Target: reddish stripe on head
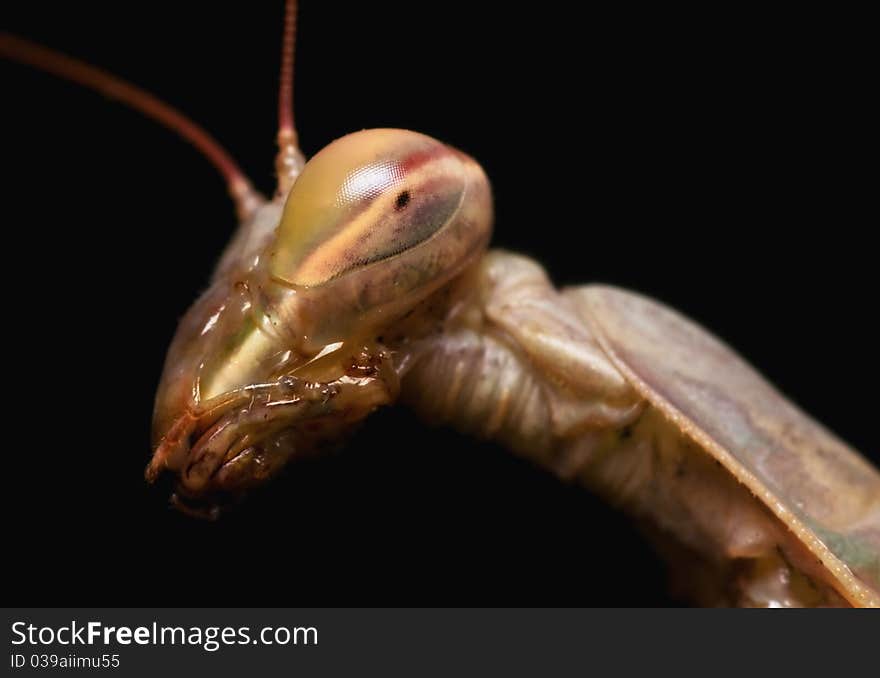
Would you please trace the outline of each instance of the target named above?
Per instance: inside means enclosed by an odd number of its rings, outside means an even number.
[[[422,166],[445,155],[451,155],[451,150],[444,145],[439,143],[426,148],[419,149],[408,155],[402,160],[401,165],[404,175],[408,174],[416,170]]]

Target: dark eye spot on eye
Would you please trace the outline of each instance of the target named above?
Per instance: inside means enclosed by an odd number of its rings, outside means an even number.
[[[403,209],[409,204],[411,197],[409,191],[403,191],[396,197],[394,208],[397,212]]]

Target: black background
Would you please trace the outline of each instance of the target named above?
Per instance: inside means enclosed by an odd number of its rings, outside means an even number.
[[[446,431],[426,429],[407,412],[394,409],[373,415],[345,453],[299,466],[215,525],[193,521],[166,509],[167,493],[144,484],[152,401],[164,354],[178,319],[202,288],[236,221],[221,180],[198,154],[166,130],[94,94],[27,68],[3,64],[3,133],[8,377],[5,553],[8,601],[25,605],[353,605],[666,605],[662,568],[625,519],[591,497],[495,447]],[[494,245],[526,252],[542,262],[559,285],[604,281],[644,291],[694,317],[730,342],[802,406],[874,460],[877,365],[875,208],[863,161],[866,114],[855,46],[833,42],[830,23],[801,28],[791,16],[680,14],[629,6],[608,10],[543,3],[515,10],[464,5],[306,2],[301,12],[295,106],[302,144],[308,156],[346,132],[382,125],[415,129],[451,143],[481,160],[494,185],[497,215]],[[152,3],[48,3],[6,16],[4,27],[116,72],[178,106],[220,138],[261,188],[272,191],[281,3]]]

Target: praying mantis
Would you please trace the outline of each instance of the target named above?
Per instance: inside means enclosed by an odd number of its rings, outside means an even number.
[[[841,604],[876,605],[878,478],[874,469],[791,407],[725,347],[680,316],[640,296],[603,287],[558,291],[535,262],[502,251],[484,255],[492,219],[489,179],[472,158],[428,137],[400,130],[364,132],[341,138],[306,164],[297,147],[288,93],[282,93],[278,196],[262,205],[238,174],[225,170],[245,224],[219,263],[213,286],[182,322],[157,398],[156,451],[148,476],[170,471],[180,478],[176,502],[185,510],[215,515],[218,497],[251,489],[300,456],[320,452],[378,407],[401,399],[425,417],[496,439],[565,478],[581,481],[651,524],[672,546],[676,569],[698,552],[693,600],[706,604],[794,605]],[[770,451],[785,469],[817,481],[800,495],[769,468],[754,468]],[[829,490],[849,500],[820,508],[833,530],[809,513],[811,500]]]

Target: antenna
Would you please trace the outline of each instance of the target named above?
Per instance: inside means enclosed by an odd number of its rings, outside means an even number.
[[[59,52],[5,32],[0,32],[0,56],[43,70],[63,79],[77,83],[122,103],[173,131],[196,148],[223,176],[240,218],[245,219],[263,202],[263,198],[253,187],[250,181],[226,149],[203,128],[179,111],[150,93],[103,70]]]
[[[298,145],[298,138],[294,121],[293,92],[297,7],[297,0],[287,0],[285,7],[279,94],[279,126],[277,140],[279,150],[276,161],[276,169],[278,177],[278,185],[276,195],[283,196],[287,194],[305,164],[305,159]]]

